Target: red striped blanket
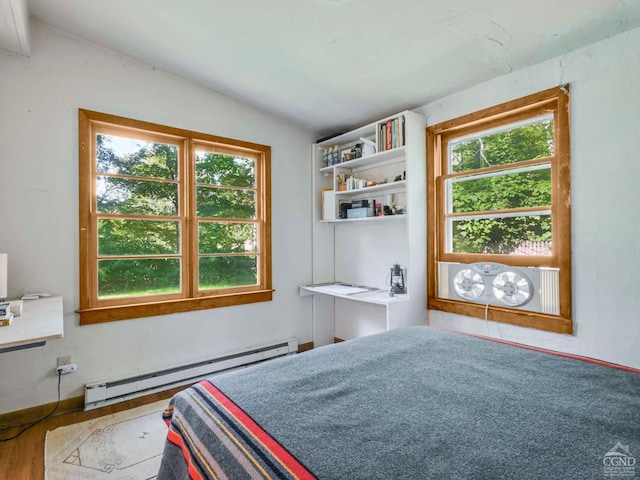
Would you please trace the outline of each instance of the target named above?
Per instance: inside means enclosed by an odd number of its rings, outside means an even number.
[[[204,380],[174,398],[162,415],[169,428],[167,440],[182,451],[190,479],[196,480],[207,479],[239,479],[241,474],[246,474],[247,478],[300,479],[315,479],[313,474],[263,429],[256,422],[209,381]],[[195,416],[200,422],[210,426],[210,431],[198,431],[185,419],[185,415]],[[216,453],[216,459],[211,455],[212,451]]]

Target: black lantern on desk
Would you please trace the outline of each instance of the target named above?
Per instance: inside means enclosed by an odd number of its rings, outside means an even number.
[[[394,264],[391,268],[390,273],[390,277],[389,284],[391,288],[390,291],[390,296],[394,296],[396,294],[402,294],[406,293],[405,287],[404,272],[402,268],[399,264]]]

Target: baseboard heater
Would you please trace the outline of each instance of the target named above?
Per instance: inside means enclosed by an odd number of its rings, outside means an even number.
[[[195,383],[214,374],[243,367],[277,357],[294,353],[298,351],[298,343],[296,339],[290,339],[275,343],[183,366],[171,368],[118,380],[92,383],[85,386],[85,411],[176,387]]]

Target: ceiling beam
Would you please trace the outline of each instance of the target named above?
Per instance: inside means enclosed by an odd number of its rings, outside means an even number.
[[[30,56],[31,50],[29,23],[29,16],[27,0],[0,0],[0,49],[21,55]]]

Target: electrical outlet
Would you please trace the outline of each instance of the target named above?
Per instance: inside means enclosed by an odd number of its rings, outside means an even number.
[[[63,356],[57,357],[57,364],[58,368],[60,366],[67,365],[71,363],[71,356],[69,355],[65,356]]]
[[[56,373],[62,375],[72,373],[77,371],[77,364],[65,364],[67,365],[62,365],[57,367],[56,369]]]

